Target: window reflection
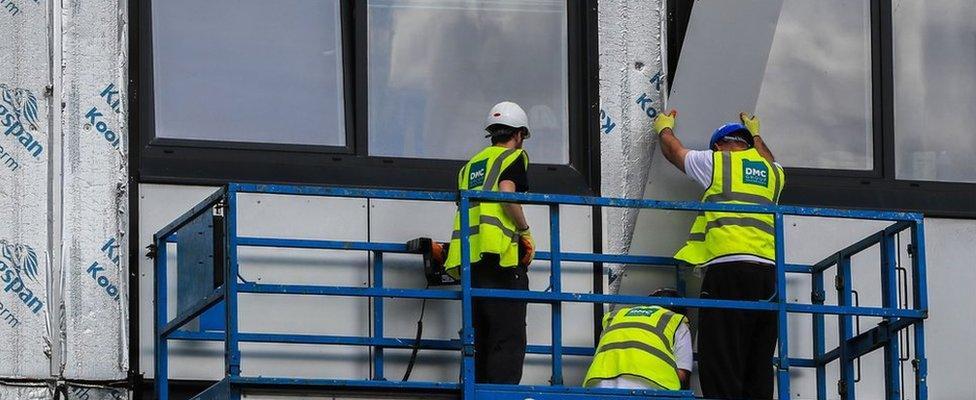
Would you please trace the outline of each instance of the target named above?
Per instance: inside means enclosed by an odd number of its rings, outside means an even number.
[[[485,146],[483,123],[487,112],[493,104],[507,99],[519,103],[529,114],[532,137],[525,145],[534,163],[568,164],[568,123],[567,18],[565,1],[481,0],[456,1],[400,0],[372,0],[368,2],[369,102],[369,155],[451,159],[465,159]]]
[[[964,182],[976,182],[976,54],[976,3],[971,0],[916,1],[895,1],[893,5],[895,105],[896,178],[901,179]]]
[[[836,0],[786,0],[782,7],[757,105],[757,113],[762,117],[763,129],[778,160],[786,166],[831,169],[869,170],[873,168],[873,155],[870,3],[866,1]]]
[[[155,123],[156,136],[165,138],[309,145],[345,145],[345,137],[339,18],[339,1],[278,0],[271,2],[260,0],[167,0],[152,2]]]

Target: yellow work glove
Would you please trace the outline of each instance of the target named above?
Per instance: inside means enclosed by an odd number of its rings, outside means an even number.
[[[519,232],[519,245],[520,255],[519,266],[528,267],[534,259],[535,249],[533,239],[529,230],[528,229]]]
[[[656,118],[654,122],[653,127],[654,131],[659,135],[662,133],[665,128],[669,128],[673,130],[675,126],[677,114],[677,110],[672,110],[668,113],[659,113]]]
[[[755,115],[750,116],[746,113],[740,113],[740,119],[745,126],[749,131],[753,137],[760,135],[760,122],[759,118]]]

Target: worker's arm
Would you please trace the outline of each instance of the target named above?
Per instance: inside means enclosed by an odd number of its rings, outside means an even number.
[[[690,389],[690,381],[691,371],[678,368],[677,372],[681,385],[681,389],[686,390]]]
[[[761,156],[771,163],[775,163],[775,158],[761,137],[757,135],[753,136],[754,146]]]
[[[676,331],[673,339],[674,347],[674,353],[676,360],[676,370],[681,384],[681,388],[686,390],[690,388],[690,382],[691,370],[693,366],[693,347],[691,337],[690,329],[686,320],[681,323]]]
[[[771,163],[775,163],[775,158],[763,140],[760,135],[760,119],[755,115],[749,115],[746,113],[740,113],[740,119],[752,135],[754,143],[754,147],[764,159]]]
[[[660,134],[660,140],[662,153],[666,159],[681,171],[685,173],[685,157],[689,151],[674,134],[672,128],[665,128]]]
[[[515,203],[502,203],[504,211],[508,217],[510,217],[515,223],[517,229],[521,231],[529,228],[528,224],[523,211],[521,204]],[[513,193],[516,192],[516,184],[510,180],[502,180],[499,184],[499,190],[502,192],[509,192]]]
[[[676,136],[673,130],[676,122],[677,110],[671,110],[670,112],[658,114],[654,122],[654,129],[659,135],[662,153],[664,157],[681,171],[685,173],[685,157],[688,151]]]

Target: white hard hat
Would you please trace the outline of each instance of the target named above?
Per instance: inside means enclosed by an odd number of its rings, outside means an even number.
[[[497,104],[493,106],[488,115],[486,120],[485,129],[493,125],[499,124],[515,128],[525,128],[527,132],[529,128],[527,115],[523,109],[517,104],[513,102],[506,101]]]

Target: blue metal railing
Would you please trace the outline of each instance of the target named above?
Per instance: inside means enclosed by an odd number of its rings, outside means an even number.
[[[912,327],[915,341],[916,399],[927,399],[923,320],[928,316],[922,215],[912,213],[844,210],[785,206],[768,206],[606,198],[542,194],[463,191],[459,193],[426,192],[232,183],[217,191],[154,235],[155,311],[155,382],[158,399],[168,399],[168,344],[169,340],[218,341],[225,342],[225,378],[196,397],[202,399],[238,399],[243,387],[311,387],[436,390],[459,390],[464,399],[552,399],[695,398],[690,391],[652,391],[582,388],[562,385],[562,356],[592,356],[593,348],[561,345],[562,302],[631,304],[777,311],[779,339],[775,363],[779,399],[790,399],[790,367],[815,368],[819,400],[826,398],[826,364],[839,359],[841,380],[838,386],[843,398],[854,398],[854,359],[880,348],[884,349],[886,399],[900,399],[899,332]],[[551,262],[550,287],[546,292],[472,288],[467,244],[469,229],[468,213],[461,213],[462,268],[460,290],[437,290],[390,288],[383,287],[383,254],[408,252],[404,243],[326,241],[238,236],[237,226],[239,193],[256,193],[356,198],[456,202],[463,211],[473,201],[500,201],[549,206],[551,250],[537,252],[536,259]],[[719,211],[774,214],[778,289],[775,301],[759,302],[686,298],[673,298],[562,292],[560,275],[562,262],[616,263],[677,268],[680,263],[669,257],[561,252],[559,205],[570,205],[692,211]],[[516,299],[551,305],[551,345],[529,345],[526,352],[551,355],[551,386],[488,385],[474,383],[472,298]],[[383,327],[384,298],[441,299],[462,302],[462,326],[459,340],[423,339],[419,348],[462,351],[461,382],[388,382],[384,376],[384,348],[412,348],[415,339],[385,337]],[[239,332],[238,298],[240,293],[287,294],[366,297],[374,300],[372,335],[363,337]],[[238,246],[367,251],[373,253],[373,283],[368,287],[263,284],[239,281]],[[373,350],[371,379],[360,380],[241,377],[241,342],[370,346]],[[167,243],[172,243],[180,229],[216,209],[223,213],[223,284],[181,309],[174,319],[168,319]],[[784,215],[892,221],[892,225],[811,265],[785,263]],[[863,307],[852,304],[851,257],[878,244],[881,250],[882,307]],[[908,229],[913,243],[911,308],[899,308],[895,236]],[[813,315],[813,359],[789,357],[787,315],[794,312]],[[813,291],[813,304],[788,303],[786,293],[786,273],[810,275]],[[195,331],[182,328],[218,304],[223,304],[223,331]],[[824,305],[824,271],[837,266],[838,305]],[[824,315],[838,315],[839,347],[826,351]],[[852,321],[855,316],[882,317],[883,323],[855,336]]]

